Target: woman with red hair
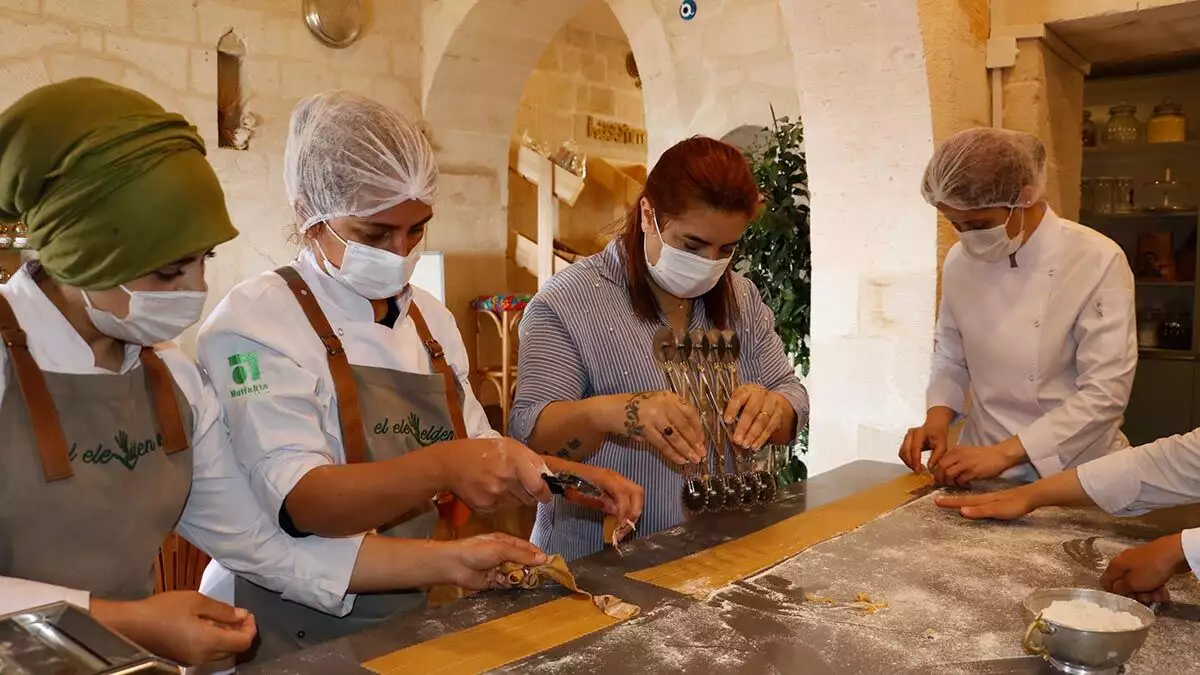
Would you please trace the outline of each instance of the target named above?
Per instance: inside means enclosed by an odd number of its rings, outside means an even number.
[[[643,486],[647,497],[639,531],[646,534],[672,527],[683,520],[681,497],[685,467],[705,458],[705,431],[696,407],[671,392],[652,351],[656,331],[668,326],[676,332],[719,329],[736,330],[742,345],[738,366],[744,383],[732,396],[723,416],[736,446],[756,449],[767,443],[789,443],[808,420],[808,397],[774,330],[774,318],[752,283],[730,269],[732,255],[759,203],[759,190],[746,161],[736,148],[708,138],[694,137],[667,149],[650,173],[642,196],[627,216],[623,233],[602,252],[578,262],[552,278],[529,304],[520,325],[520,373],[510,423],[512,436],[536,450],[615,470]],[[572,559],[599,551],[603,547],[602,515],[557,499],[540,505],[532,540],[544,549]]]

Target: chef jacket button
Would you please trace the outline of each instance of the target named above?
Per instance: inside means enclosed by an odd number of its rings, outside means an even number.
[[[1030,382],[1034,382],[1036,378],[1032,375],[1031,374],[1028,378],[1028,379]]]
[[[303,639],[307,636],[306,635],[305,631],[301,630],[296,633],[298,639]]]
[[[1034,325],[1036,328],[1040,328],[1041,323],[1039,322],[1041,321],[1036,321],[1035,320]]]
[[[1050,271],[1049,269],[1049,276],[1053,277],[1055,274],[1055,270],[1051,269]]]

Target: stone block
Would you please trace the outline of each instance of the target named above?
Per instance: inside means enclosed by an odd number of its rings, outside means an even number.
[[[641,126],[644,122],[645,107],[643,99],[640,93],[636,89],[633,93],[621,92],[616,95],[616,117],[620,120],[628,124],[635,126]]]
[[[122,82],[125,66],[121,61],[88,54],[82,54],[67,52],[58,52],[46,55],[45,62],[50,76],[53,81],[61,81],[81,77],[93,77],[112,82]]]
[[[48,16],[65,20],[71,23],[96,26],[108,29],[125,29],[129,24],[129,8],[127,0],[43,0],[43,12]]]
[[[603,55],[593,52],[587,52],[582,55],[582,74],[587,81],[598,84],[606,84],[608,80],[607,69],[607,63]]]
[[[154,74],[144,70],[140,66],[127,62],[120,84],[139,92],[154,100],[161,105],[168,111],[186,115],[187,109],[184,103],[182,91],[173,88]],[[215,116],[215,103],[212,111]]]
[[[595,35],[589,31],[581,30],[576,28],[568,27],[565,31],[565,38],[567,43],[586,52],[592,52],[595,48]]]
[[[419,43],[412,41],[395,41],[390,46],[390,54],[393,74],[403,77],[420,77],[422,66],[422,51]]]
[[[198,11],[199,39],[204,45],[215,47],[222,37],[231,30],[243,41],[249,54],[264,47],[267,21],[263,13],[227,0],[217,1],[210,0],[199,4]],[[302,27],[303,23],[298,17],[294,22]]]
[[[218,94],[217,77],[217,52],[213,49],[204,49],[192,48],[190,52],[191,89],[197,93],[213,95]]]
[[[549,75],[545,77],[546,87],[546,107],[564,112],[574,111],[579,105],[578,89],[572,80],[560,75]]]
[[[326,66],[321,64],[299,61],[282,61],[281,66],[282,71],[281,88],[281,93],[284,97],[296,99],[337,87],[338,74]]]
[[[286,18],[269,18],[264,26],[262,44],[253,46],[255,53],[283,56],[289,54],[292,24],[297,20],[293,15]]]
[[[0,16],[0,53],[0,57],[5,58],[29,54],[48,47],[66,47],[75,45],[80,40],[77,32],[63,25],[46,21],[33,16],[8,18]]]
[[[10,62],[0,65],[0,82],[4,83],[0,90],[0,110],[6,109],[20,98],[34,89],[50,83],[51,79],[41,58]]]
[[[361,94],[365,96],[372,96],[373,79],[371,75],[348,70],[342,70],[339,76],[341,88]]]
[[[39,12],[39,0],[0,0],[0,9],[25,12],[33,14]]]
[[[607,87],[594,87],[589,87],[589,111],[599,115],[608,116],[612,116],[616,114],[616,103],[614,91]]]
[[[145,72],[151,74],[167,86],[181,90],[186,89],[189,83],[188,48],[181,44],[159,42],[138,38],[108,34],[105,38],[105,53],[129,62]]]
[[[545,47],[536,65],[537,69],[545,71],[559,71],[561,67],[560,49],[556,40]]]
[[[281,74],[279,62],[274,59],[249,55],[243,63],[246,80],[244,84],[251,99],[271,98],[281,96]]]
[[[97,29],[84,27],[80,29],[80,45],[83,49],[94,52],[103,52],[103,32]]]
[[[419,121],[421,117],[420,107],[418,100],[419,93],[416,86],[410,81],[390,76],[375,77],[372,83],[371,95],[378,101],[411,120]]]
[[[560,47],[560,69],[563,73],[570,74],[581,73],[584,53],[580,48],[568,44]]]
[[[337,50],[331,50],[329,57],[334,68],[377,74],[390,72],[392,64],[388,50],[389,46],[386,38],[378,33],[368,32],[359,40],[348,48]]]
[[[198,13],[197,4],[192,0],[131,0],[133,31],[137,34],[155,38],[171,38],[194,43],[198,36]]]
[[[196,127],[209,149],[210,155],[219,147],[219,130],[217,122],[217,104],[215,96],[190,94],[182,98],[181,103],[184,107],[180,112]]]

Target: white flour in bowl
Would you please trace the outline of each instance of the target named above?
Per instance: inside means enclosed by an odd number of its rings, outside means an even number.
[[[1042,613],[1043,619],[1065,626],[1081,630],[1108,631],[1124,631],[1143,628],[1142,620],[1133,614],[1122,611],[1115,611],[1085,600],[1070,600],[1068,601],[1053,601]]]

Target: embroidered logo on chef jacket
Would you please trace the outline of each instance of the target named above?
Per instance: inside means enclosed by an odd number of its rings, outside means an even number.
[[[419,446],[423,447],[454,439],[454,429],[439,425],[422,428],[421,419],[416,413],[411,413],[406,419],[393,423],[386,417],[381,421],[374,424],[372,428],[375,435],[401,435],[411,437]]]
[[[93,447],[84,450],[80,453],[77,444],[73,443],[68,453],[69,459],[73,462],[80,458],[84,464],[107,465],[115,461],[131,472],[135,469],[141,458],[159,450],[163,445],[162,435],[158,435],[153,439],[147,439],[140,441],[131,441],[126,431],[119,431],[113,438],[115,448],[107,446],[102,442]]]
[[[240,388],[230,390],[230,397],[235,398],[249,395],[266,393],[270,390],[268,384],[260,382],[261,378],[257,352],[252,351],[232,355],[228,359],[231,379],[235,385],[239,384]]]

